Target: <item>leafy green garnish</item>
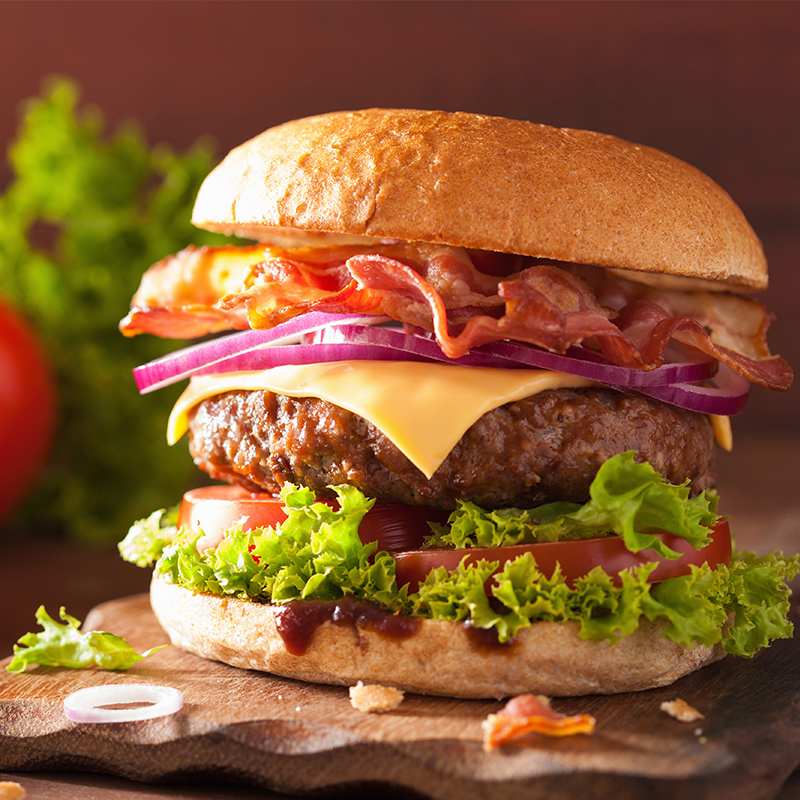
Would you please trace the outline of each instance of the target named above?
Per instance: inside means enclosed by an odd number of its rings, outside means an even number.
[[[376,543],[362,544],[358,536],[358,524],[374,502],[365,498],[357,489],[345,486],[336,488],[341,510],[335,511],[326,504],[316,502],[312,490],[285,486],[281,496],[290,517],[277,529],[259,529],[243,532],[240,525],[230,530],[219,545],[199,554],[195,545],[200,534],[182,531],[171,544],[166,545],[156,567],[157,572],[166,574],[170,580],[197,591],[281,603],[296,599],[336,600],[346,595],[393,606],[400,602],[405,593],[399,592],[395,579],[395,560],[385,552],[375,553]]]
[[[100,112],[94,109],[78,110],[78,89],[66,80],[49,81],[41,98],[27,102],[18,137],[8,152],[15,177],[0,196],[0,285],[4,294],[28,316],[44,344],[56,373],[59,399],[59,425],[52,458],[36,490],[10,525],[23,531],[65,531],[74,538],[94,543],[116,541],[132,520],[182,494],[198,474],[185,448],[168,448],[162,427],[180,388],[139,397],[130,370],[175,348],[177,343],[146,336],[126,340],[116,329],[144,272],[151,264],[190,244],[222,243],[225,238],[196,229],[190,223],[191,210],[199,185],[214,163],[211,147],[203,141],[179,155],[163,145],[151,148],[137,129],[130,125],[107,137]]]
[[[150,516],[135,523],[129,530],[125,538],[119,543],[118,548],[123,559],[140,567],[151,567],[161,555],[165,546],[173,541],[177,532],[177,526],[178,506],[167,511],[163,509],[153,512]]]
[[[691,567],[691,573],[655,584],[646,582],[655,565],[651,564],[620,572],[621,587],[599,566],[569,586],[558,569],[549,579],[539,571],[530,552],[510,562],[489,581],[491,599],[484,593],[484,583],[497,567],[497,562],[464,563],[449,573],[443,566],[431,572],[416,594],[408,595],[414,614],[427,618],[470,622],[474,627],[496,630],[499,642],[507,642],[523,629],[538,621],[577,621],[582,639],[615,642],[638,629],[641,617],[667,620],[666,638],[684,646],[721,644],[728,653],[750,657],[774,639],[791,638],[793,627],[786,617],[789,609],[789,594],[786,583],[800,572],[797,555],[786,558],[780,553],[757,557],[749,553],[739,554],[730,567]],[[735,620],[726,631],[725,626],[731,612]]]
[[[29,665],[68,667],[76,669],[97,666],[107,670],[124,670],[163,647],[154,647],[142,654],[137,654],[125,640],[111,633],[98,631],[91,631],[84,634],[80,632],[81,621],[66,613],[64,607],[60,607],[60,617],[65,624],[60,624],[48,615],[43,605],[36,611],[36,621],[44,630],[40,633],[28,633],[20,638],[14,648],[14,657],[6,668],[10,672],[18,674],[24,672]]]
[[[516,544],[584,538],[613,534],[621,535],[632,552],[650,548],[663,558],[677,558],[681,555],[668,547],[652,533],[669,532],[681,537],[698,549],[709,543],[710,528],[718,518],[716,511],[717,498],[715,492],[707,491],[690,498],[688,485],[669,484],[648,463],[637,463],[634,459],[635,453],[631,451],[612,457],[602,465],[591,486],[589,502],[584,505],[562,502],[546,504],[530,510],[506,509],[487,511],[469,502],[461,502],[448,521],[449,527],[435,526],[435,534],[426,542],[426,546],[479,547],[495,547]]]
[[[281,494],[290,518],[279,527],[242,532],[241,525],[228,532],[218,546],[199,555],[195,543],[201,534],[181,530],[169,544],[172,531],[160,512],[136,524],[122,547],[124,557],[139,564],[149,563],[163,549],[154,569],[172,582],[195,591],[275,604],[297,599],[333,600],[345,595],[425,618],[466,622],[478,628],[494,630],[500,642],[508,642],[522,630],[537,621],[576,622],[583,639],[614,642],[638,629],[642,617],[667,621],[665,637],[684,646],[721,644],[728,652],[749,657],[771,640],[792,636],[787,583],[800,571],[797,556],[738,554],[730,567],[692,567],[689,574],[651,585],[647,579],[657,564],[646,564],[612,577],[599,566],[570,585],[559,568],[549,577],[541,573],[531,552],[507,562],[498,572],[499,561],[467,563],[466,556],[456,569],[434,568],[413,594],[396,583],[394,558],[359,540],[358,524],[373,503],[352,487],[337,487],[341,511],[315,501],[311,490],[286,486]],[[529,537],[543,535],[546,539],[617,533],[634,552],[646,546],[659,551],[651,531],[669,530],[701,548],[716,518],[716,495],[709,493],[691,499],[687,487],[667,485],[650,466],[634,462],[631,452],[606,461],[591,487],[591,500],[582,507],[558,502],[529,511],[527,521],[512,510],[489,512],[467,503],[452,517],[462,527],[456,531],[439,530],[433,541],[487,546],[530,541]]]

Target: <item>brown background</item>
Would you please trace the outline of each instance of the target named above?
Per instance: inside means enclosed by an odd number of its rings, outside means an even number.
[[[85,100],[102,108],[111,126],[138,119],[151,142],[165,141],[181,149],[205,133],[216,138],[221,153],[269,126],[292,118],[331,110],[377,106],[401,106],[481,112],[606,132],[664,149],[698,166],[724,186],[742,207],[765,244],[773,283],[763,298],[778,316],[769,335],[773,350],[800,366],[800,321],[795,310],[800,286],[797,264],[800,236],[800,3],[792,2],[307,2],[212,1],[0,2],[0,141],[5,146],[15,135],[20,101],[39,93],[44,76],[56,73],[72,77],[83,86]],[[762,552],[778,546],[794,549],[800,537],[797,478],[800,467],[800,395],[796,389],[783,396],[756,388],[747,414],[735,422],[736,449],[720,463],[720,486],[743,545]],[[33,611],[41,602],[54,614],[61,603],[80,618],[96,603],[145,589],[147,574],[120,561],[113,552],[85,553],[68,542],[4,542],[0,565],[0,657],[9,653],[14,639],[33,626]],[[0,160],[0,188],[10,177],[6,163]],[[63,796],[62,778],[57,776],[53,796]],[[72,796],[98,797],[91,787]]]
[[[770,335],[772,349],[800,365],[800,329],[794,311],[800,278],[794,266],[800,229],[800,4],[792,2],[239,2],[160,2],[0,2],[0,141],[8,143],[15,134],[20,101],[39,92],[43,77],[55,73],[72,76],[83,86],[85,100],[102,108],[111,127],[129,119],[139,120],[151,142],[166,141],[182,149],[204,133],[215,137],[221,153],[275,123],[318,112],[383,105],[473,111],[598,130],[664,149],[700,167],[723,185],[743,208],[765,244],[773,283],[763,299],[778,314]],[[750,413],[736,421],[740,430],[797,429],[800,408],[794,392],[785,397],[758,389],[751,394]],[[0,167],[0,185],[10,178],[5,162]]]

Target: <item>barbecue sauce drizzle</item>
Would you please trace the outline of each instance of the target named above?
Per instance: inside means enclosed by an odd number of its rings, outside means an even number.
[[[289,653],[300,656],[306,652],[318,627],[327,621],[343,626],[362,626],[373,630],[386,638],[401,640],[411,637],[420,627],[421,620],[393,613],[369,604],[356,602],[348,597],[334,601],[307,600],[293,601],[281,606],[275,610],[275,620],[277,629]]]
[[[387,638],[399,641],[410,638],[421,626],[422,619],[397,614],[373,605],[357,602],[349,597],[334,601],[309,600],[293,601],[275,608],[275,620],[277,629],[289,654],[300,656],[306,653],[318,628],[327,621],[337,625],[354,627],[361,626],[372,630]],[[509,655],[514,654],[513,641],[499,643],[495,629],[486,630],[477,628],[466,622],[463,627],[471,647],[479,652]]]

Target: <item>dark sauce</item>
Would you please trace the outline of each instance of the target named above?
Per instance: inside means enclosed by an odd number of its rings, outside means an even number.
[[[389,639],[402,640],[410,637],[417,631],[421,623],[419,619],[392,613],[384,609],[365,603],[360,603],[348,598],[332,601],[307,600],[290,602],[276,609],[275,618],[277,629],[289,653],[300,656],[306,652],[318,627],[327,621],[338,625],[355,627],[357,625],[368,628]]]
[[[464,622],[463,627],[470,645],[473,649],[487,654],[512,655],[514,651],[513,644],[513,639],[505,643],[501,643],[494,628],[489,629],[477,628],[468,622]]]

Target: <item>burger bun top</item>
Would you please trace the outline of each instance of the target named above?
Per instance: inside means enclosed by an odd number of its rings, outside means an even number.
[[[630,276],[659,284],[667,275],[671,285],[749,291],[767,288],[767,266],[761,244],[739,208],[715,182],[691,165],[658,150],[602,134],[474,114],[416,110],[372,109],[309,117],[274,127],[233,150],[202,184],[192,216],[195,226],[286,246],[391,239],[431,242],[634,271]]]

